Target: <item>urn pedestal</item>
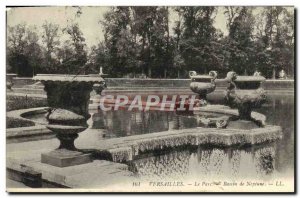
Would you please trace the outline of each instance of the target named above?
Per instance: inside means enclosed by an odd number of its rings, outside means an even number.
[[[104,79],[100,77],[96,77],[87,75],[79,75],[75,76],[69,75],[48,75],[39,74],[33,78],[34,80],[41,81],[45,86],[44,90],[46,91],[48,104],[50,108],[46,117],[49,123],[46,127],[55,133],[60,142],[60,146],[55,150],[41,155],[41,159],[42,163],[46,163],[54,166],[63,167],[76,165],[90,162],[92,161],[91,154],[84,153],[75,147],[74,142],[80,132],[83,132],[88,126],[86,121],[90,116],[88,110],[90,94],[95,83],[103,83]]]

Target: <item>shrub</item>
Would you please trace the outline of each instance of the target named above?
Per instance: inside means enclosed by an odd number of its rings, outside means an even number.
[[[26,95],[24,96],[7,96],[7,100],[6,111],[9,111],[21,109],[33,108],[47,106],[47,100],[46,98],[38,97],[31,97]]]

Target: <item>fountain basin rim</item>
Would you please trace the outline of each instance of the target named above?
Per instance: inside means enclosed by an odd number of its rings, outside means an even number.
[[[222,114],[226,115],[237,116],[239,115],[239,113],[237,109],[231,109],[230,107],[223,105],[208,105],[204,107],[194,107],[193,111],[196,115],[201,112],[205,112]],[[266,118],[267,117],[263,114],[253,111],[251,113],[251,118],[255,121],[260,123],[264,126],[265,126]]]
[[[208,75],[194,75],[196,76],[192,76],[191,79],[212,79],[215,77]]]
[[[31,121],[35,123],[35,125],[43,125],[46,124],[35,120],[32,120],[28,118],[26,118],[26,115],[30,115],[37,114],[47,113],[47,110],[50,108],[48,107],[38,107],[34,108],[22,109],[10,111],[9,110],[6,114],[7,118],[8,117],[20,119],[27,121]],[[22,128],[21,126],[20,128]]]
[[[89,147],[98,150],[99,152],[108,151],[112,156],[114,162],[131,161],[135,155],[137,156],[145,152],[150,152],[156,150],[163,150],[168,147],[171,148],[188,145],[205,145],[227,147],[238,146],[240,147],[265,143],[272,142],[282,138],[282,128],[279,126],[271,125],[267,125],[263,128],[249,129],[228,129],[196,128],[167,131],[148,134],[130,136],[103,140],[106,143],[98,143],[89,145]],[[121,153],[124,157],[120,157]]]
[[[238,82],[261,82],[267,80],[262,76],[237,76],[235,80],[233,81]]]
[[[105,81],[99,74],[98,76],[92,75],[73,75],[55,74],[38,74],[32,78],[33,80],[40,81],[51,81],[68,82],[101,82]]]
[[[11,76],[16,77],[18,75],[14,73],[7,73],[6,76]]]

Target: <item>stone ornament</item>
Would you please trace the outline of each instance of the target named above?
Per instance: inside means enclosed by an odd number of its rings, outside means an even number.
[[[234,72],[228,72],[226,79],[228,81],[229,85],[226,91],[225,100],[231,108],[237,108],[239,112],[239,118],[243,120],[252,120],[251,113],[254,108],[259,108],[262,104],[266,102],[267,98],[265,90],[261,87],[261,83],[266,79],[261,76],[239,76]]]
[[[190,71],[189,74],[192,81],[190,84],[190,87],[192,91],[198,94],[199,94],[199,99],[207,100],[206,99],[207,94],[208,94],[214,91],[216,87],[215,80],[217,77],[217,72],[215,71],[210,71],[208,75],[196,75],[198,74],[194,71]]]
[[[32,79],[40,81],[44,84],[44,90],[46,91],[48,104],[50,108],[46,117],[49,123],[46,127],[55,133],[60,142],[60,146],[56,150],[42,154],[41,159],[42,163],[46,163],[54,166],[63,167],[87,163],[92,161],[91,154],[83,152],[76,148],[74,144],[75,139],[78,137],[78,133],[82,132],[88,128],[87,121],[90,117],[89,111],[88,110],[90,94],[95,83],[104,84],[104,79],[99,76],[79,75],[76,76],[72,75],[59,75],[37,75]]]

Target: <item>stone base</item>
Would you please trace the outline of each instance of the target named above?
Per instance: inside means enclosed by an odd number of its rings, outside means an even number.
[[[230,121],[227,126],[228,129],[234,129],[249,130],[259,128],[254,122],[245,120],[237,120],[235,121]]]
[[[81,152],[77,151],[72,151],[64,149],[58,149],[48,153],[42,154],[41,155],[41,162],[44,163],[54,166],[61,167],[65,167],[77,165],[82,164],[89,163],[93,161],[91,155],[92,154],[85,154]]]

